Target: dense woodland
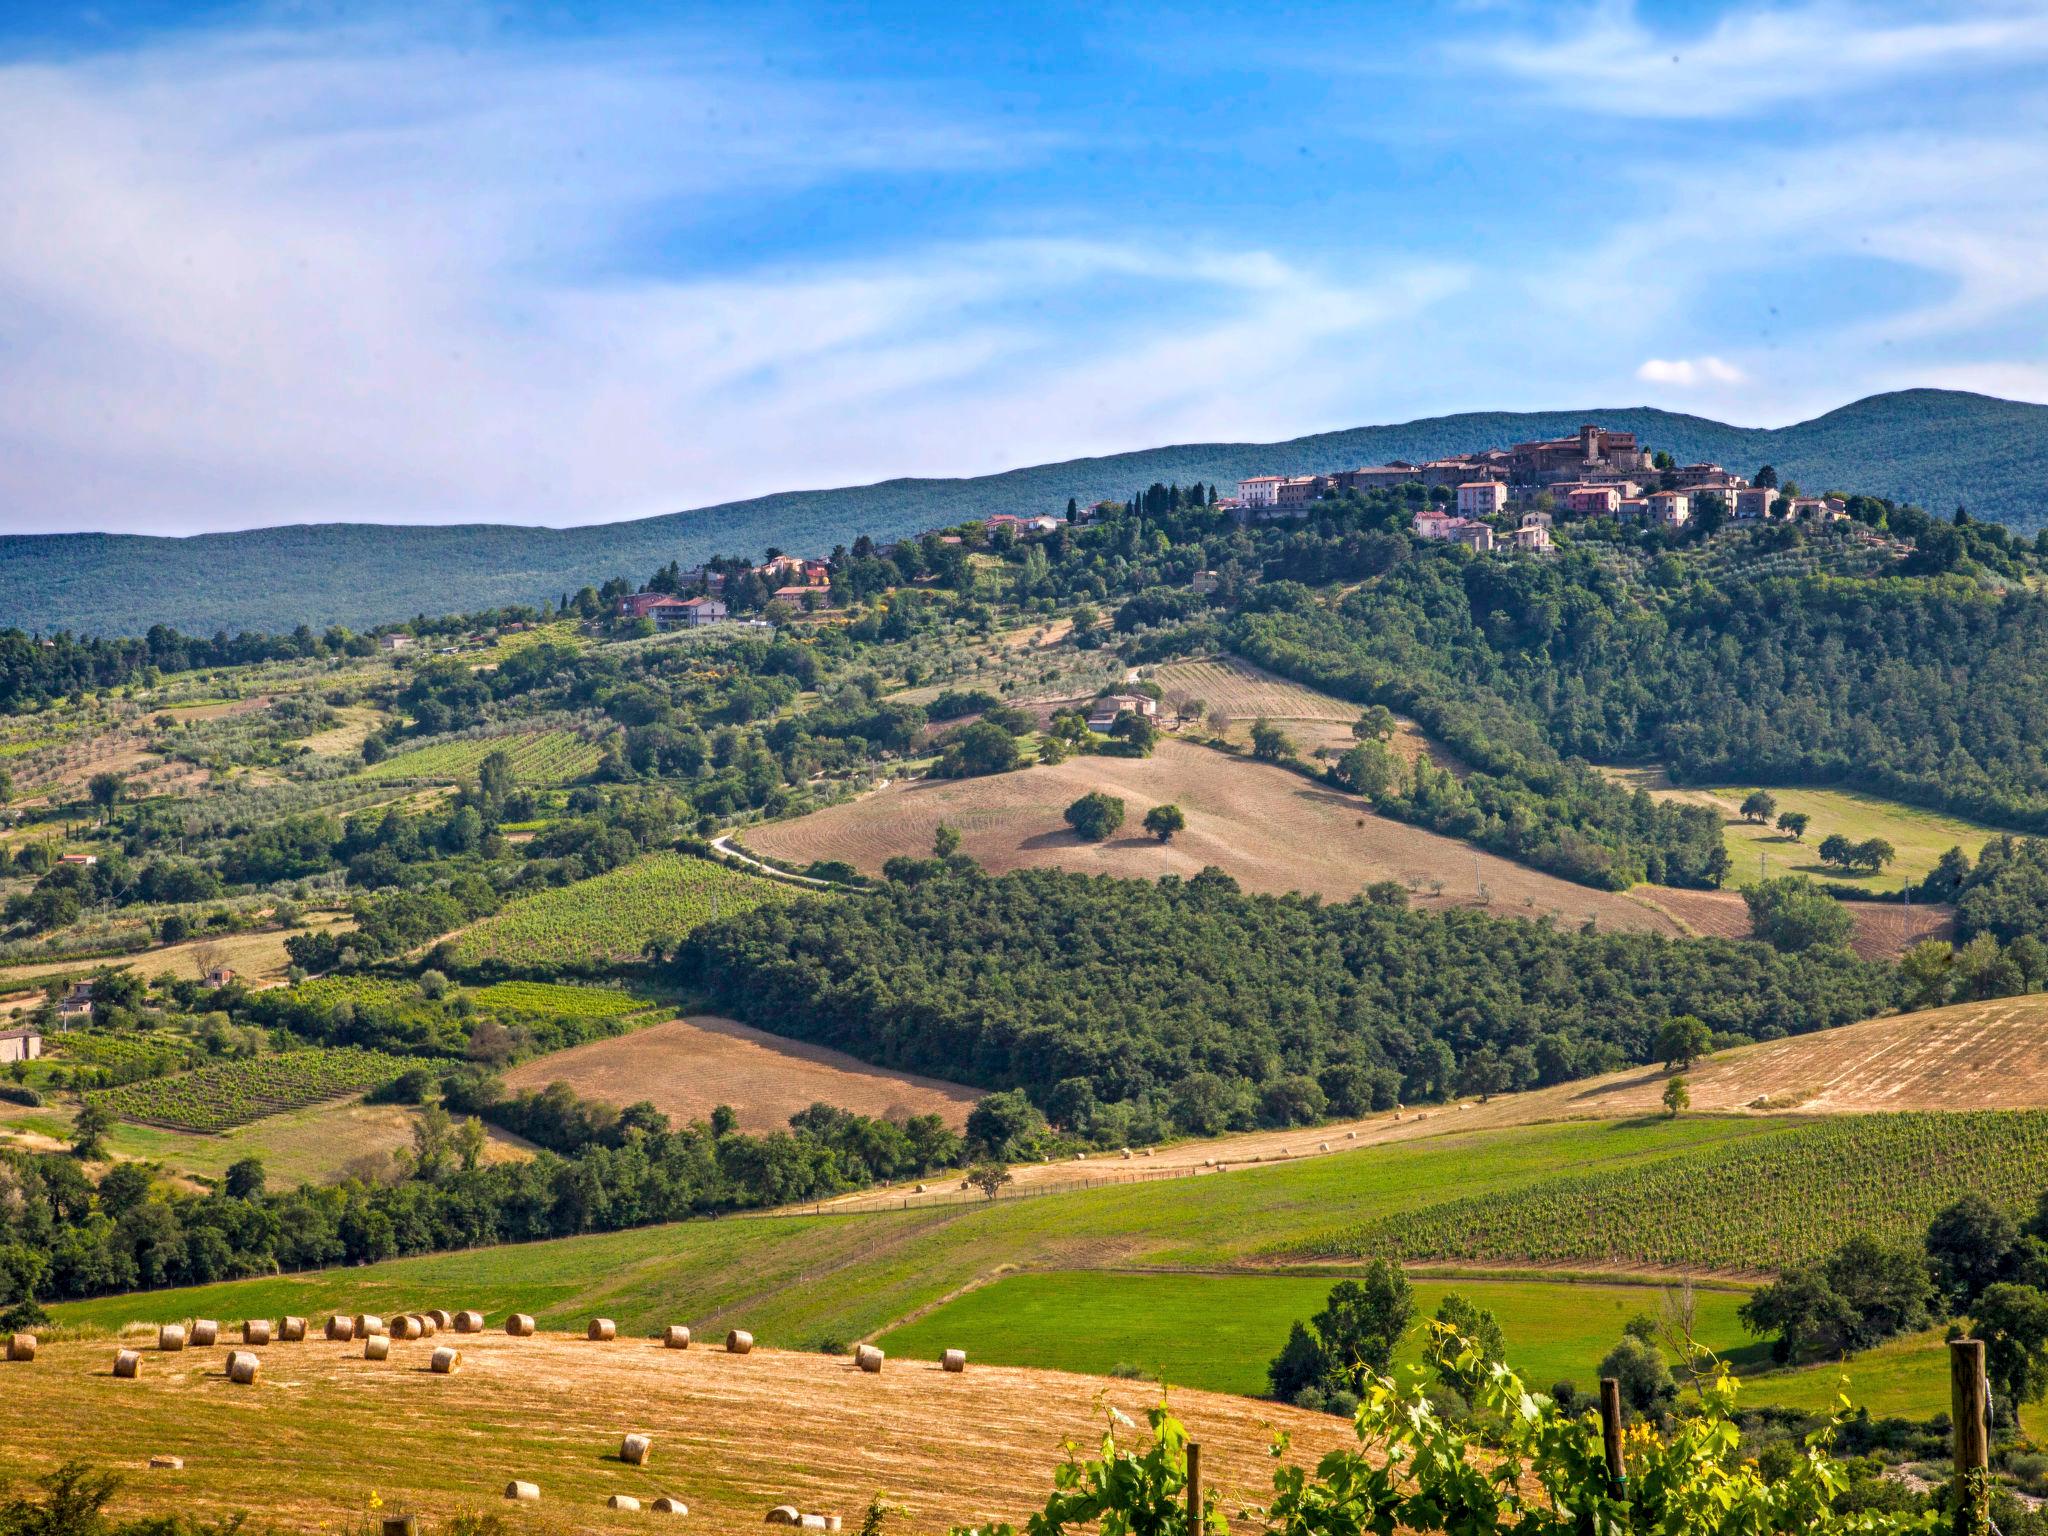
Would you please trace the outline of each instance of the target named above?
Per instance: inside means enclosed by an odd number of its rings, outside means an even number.
[[[1409,912],[1399,888],[1377,888],[1349,904],[1245,895],[1220,872],[1154,884],[1039,870],[992,878],[967,870],[889,886],[868,901],[795,903],[700,928],[680,948],[676,975],[740,1018],[893,1066],[1025,1093],[1059,1124],[1070,1101],[1116,1120],[1128,1138],[1303,1122],[1410,1102],[1536,1086],[1652,1059],[1660,1029],[1675,1016],[1694,1014],[1725,1040],[1771,1038],[1865,1018],[1893,1001],[1893,972],[1831,948],[1789,956],[1757,944],[1554,931],[1548,924]]]

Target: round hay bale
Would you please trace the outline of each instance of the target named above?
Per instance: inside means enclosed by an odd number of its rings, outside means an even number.
[[[252,1346],[265,1345],[271,1342],[272,1334],[272,1325],[268,1320],[252,1319],[244,1321],[242,1328],[244,1343]]]
[[[742,1355],[750,1353],[755,1344],[752,1333],[742,1330],[735,1329],[728,1332],[725,1346],[728,1353]]]
[[[286,1315],[281,1321],[278,1336],[281,1342],[303,1342],[307,1333],[307,1322],[306,1318]]]
[[[160,1326],[157,1345],[159,1352],[182,1352],[187,1346],[186,1331],[182,1325],[167,1324]]]
[[[151,1457],[148,1464],[149,1468],[161,1470],[182,1470],[184,1466],[183,1458],[175,1455],[165,1455],[159,1454]]]
[[[812,1513],[805,1513],[800,1516],[799,1523],[801,1528],[817,1530],[826,1530],[830,1529],[828,1517],[822,1514]]]
[[[928,1185],[925,1183],[918,1183],[915,1187],[914,1193],[919,1194],[923,1194],[928,1192]]]
[[[433,1353],[430,1359],[430,1369],[434,1374],[454,1374],[460,1369],[462,1357],[460,1351],[450,1346],[439,1346]]]
[[[325,1326],[325,1335],[328,1341],[341,1342],[349,1341],[354,1335],[355,1330],[353,1318],[337,1315],[329,1318]]]
[[[1319,1152],[1326,1153],[1330,1151],[1330,1144],[1327,1142],[1320,1142],[1317,1149]]]
[[[613,1319],[606,1318],[592,1318],[587,1329],[587,1338],[592,1341],[608,1342],[616,1339],[616,1325]]]
[[[665,1347],[671,1349],[687,1349],[691,1341],[691,1330],[685,1325],[671,1325],[665,1329],[663,1338]]]
[[[432,1322],[437,1329],[446,1329],[452,1326],[455,1315],[445,1309],[434,1309],[422,1315],[428,1320]]]
[[[459,1333],[477,1333],[483,1330],[485,1321],[484,1316],[480,1311],[466,1310],[455,1314],[453,1321],[454,1330]]]
[[[1125,1147],[1120,1150],[1120,1155],[1123,1160],[1131,1160],[1135,1155],[1130,1147]]]
[[[618,1457],[624,1463],[635,1466],[645,1466],[651,1455],[652,1441],[649,1435],[638,1433],[629,1433],[623,1438]]]
[[[7,1360],[15,1362],[32,1362],[36,1357],[39,1342],[34,1334],[22,1332],[12,1334],[7,1345]]]
[[[1204,1168],[1214,1168],[1216,1165],[1216,1160],[1213,1158],[1205,1158],[1203,1164]]]
[[[620,1494],[614,1494],[607,1499],[607,1507],[617,1510],[632,1511],[640,1511],[641,1503],[636,1497]]]
[[[432,1314],[417,1314],[414,1319],[419,1328],[419,1336],[425,1338],[431,1338],[437,1335],[442,1325],[436,1322]]]
[[[386,1361],[389,1357],[391,1340],[388,1334],[375,1334],[364,1337],[364,1359],[371,1361]]]
[[[414,1315],[404,1315],[392,1319],[389,1326],[390,1337],[399,1341],[416,1340],[423,1336],[424,1329],[421,1319]]]
[[[205,1319],[195,1319],[191,1326],[189,1342],[192,1347],[210,1347],[218,1342],[219,1332],[218,1321]]]
[[[540,1491],[538,1485],[530,1482],[514,1480],[506,1484],[505,1497],[509,1500],[529,1502],[540,1500]]]
[[[230,1353],[227,1363],[227,1375],[232,1382],[239,1385],[252,1385],[256,1382],[260,1368],[260,1357],[250,1352],[237,1350]]]
[[[795,1507],[790,1505],[779,1505],[771,1508],[767,1513],[765,1524],[794,1526],[799,1523],[800,1517]]]
[[[142,1355],[136,1350],[120,1350],[116,1355],[114,1365],[114,1374],[115,1378],[132,1379],[139,1376],[142,1362]]]
[[[880,1374],[885,1358],[884,1352],[872,1345],[862,1344],[856,1349],[855,1358],[857,1366],[861,1371],[872,1374]]]
[[[1154,1154],[1153,1149],[1149,1148],[1140,1149],[1138,1156],[1145,1158],[1151,1158]]]
[[[531,1315],[516,1312],[508,1317],[505,1327],[506,1334],[516,1337],[529,1337],[535,1332],[535,1322]]]
[[[363,1336],[388,1334],[389,1329],[385,1319],[373,1314],[360,1314],[354,1318],[354,1331],[356,1335]]]
[[[688,1514],[688,1506],[680,1500],[670,1496],[662,1496],[654,1500],[651,1507],[654,1512],[681,1516]]]
[[[966,1367],[967,1356],[964,1350],[956,1349],[946,1349],[942,1356],[942,1368],[947,1373],[963,1373]]]
[[[1358,1133],[1354,1130],[1350,1130],[1345,1133],[1346,1140],[1355,1140]]]

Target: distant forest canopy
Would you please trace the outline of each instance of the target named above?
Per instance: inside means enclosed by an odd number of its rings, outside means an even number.
[[[1376,886],[1355,902],[1246,895],[1221,871],[1151,883],[1043,870],[1001,876],[940,868],[857,901],[801,900],[707,925],[687,936],[674,959],[677,978],[738,1018],[885,1065],[1025,1094],[1057,1124],[1082,1092],[1117,1110],[1130,1141],[1262,1124],[1294,1124],[1408,1103],[1564,1081],[1655,1058],[1661,1031],[1674,1017],[1696,1015],[1726,1044],[1848,1024],[1894,1003],[1897,972],[1829,946],[1789,955],[1757,943],[1555,931],[1549,924],[1409,911],[1399,886]]]
[[[1748,474],[1767,461],[1805,486],[1855,489],[1949,513],[1956,505],[2027,532],[2048,520],[2048,407],[1950,391],[1914,390],[1871,397],[1807,422],[1776,430],[1741,427],[1645,408],[1466,414],[1310,436],[1281,443],[1184,445],[1027,468],[970,479],[888,481],[869,486],[782,494],[634,521],[568,529],[475,525],[451,527],[293,526],[184,539],[88,534],[0,537],[0,628],[134,636],[159,623],[195,632],[372,626],[426,612],[540,603],[616,571],[696,564],[718,552],[754,556],[770,546],[819,555],[864,533],[882,540],[998,513],[1056,514],[1068,501],[1122,497],[1134,483],[1232,483],[1248,474],[1304,474],[1402,458],[1413,460],[1572,432],[1585,420],[1628,432],[1684,461],[1709,460]]]

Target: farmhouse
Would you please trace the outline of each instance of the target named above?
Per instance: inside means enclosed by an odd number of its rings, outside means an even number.
[[[726,619],[729,611],[727,605],[719,598],[706,595],[685,600],[681,605],[683,623],[692,627],[706,625]]]
[[[94,997],[94,984],[89,981],[81,981],[74,984],[69,992],[57,1002],[56,1013],[61,1026],[68,1027],[75,1023],[90,1022]]]
[[[1157,702],[1148,696],[1141,694],[1111,694],[1096,700],[1090,709],[1086,722],[1091,729],[1107,730],[1121,714],[1128,712],[1147,718],[1155,718],[1158,710]]]
[[[406,633],[387,633],[378,638],[379,648],[388,653],[398,653],[412,649],[415,644],[415,637]]]
[[[235,981],[237,973],[227,966],[216,966],[205,973],[202,979],[205,986],[217,990],[227,986]]]
[[[37,1060],[42,1055],[43,1037],[39,1029],[32,1025],[0,1030],[0,1065]]]
[[[621,619],[636,620],[642,618],[649,618],[660,628],[667,610],[680,610],[684,600],[670,593],[645,591],[624,596],[619,600],[617,614]],[[670,617],[669,624],[678,623],[679,619]]]

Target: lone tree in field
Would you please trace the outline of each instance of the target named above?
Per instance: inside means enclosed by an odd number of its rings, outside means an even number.
[[[1802,840],[1810,821],[1808,814],[1794,811],[1787,811],[1778,815],[1776,822],[1778,829],[1788,835],[1796,842]]]
[[[125,782],[120,775],[112,772],[101,772],[93,775],[88,782],[88,792],[92,803],[100,813],[100,818],[103,822],[122,798],[125,790]]]
[[[114,1118],[108,1110],[94,1100],[86,1099],[76,1114],[71,1133],[72,1155],[83,1161],[97,1160],[105,1155],[104,1139],[114,1124]]]
[[[1740,813],[1747,820],[1766,825],[1776,813],[1777,805],[1774,797],[1768,791],[1759,789],[1749,793],[1741,804]]]
[[[966,1177],[969,1184],[982,1192],[987,1199],[993,1201],[1002,1187],[1013,1182],[1014,1177],[1008,1167],[998,1162],[985,1162],[972,1166]]]
[[[1675,1076],[1667,1081],[1662,1097],[1662,1102],[1668,1117],[1675,1118],[1683,1111],[1690,1107],[1689,1089],[1686,1080],[1683,1076]]]
[[[1696,1016],[1685,1014],[1672,1017],[1660,1029],[1657,1045],[1657,1054],[1667,1067],[1682,1070],[1691,1068],[1698,1059],[1710,1049],[1711,1033],[1707,1025]]]
[[[1124,824],[1125,804],[1122,799],[1095,790],[1072,803],[1064,813],[1065,820],[1081,838],[1091,841],[1102,841],[1113,835]]]
[[[1359,741],[1376,741],[1384,743],[1394,735],[1396,728],[1396,721],[1393,713],[1381,704],[1368,707],[1352,727],[1352,735]]]
[[[1294,756],[1295,744],[1282,729],[1262,717],[1255,721],[1251,731],[1252,753],[1257,760],[1271,762]]]
[[[942,859],[948,858],[958,852],[961,845],[961,835],[958,829],[942,822],[935,830],[933,841],[933,856]]]
[[[1144,829],[1163,843],[1170,841],[1174,834],[1184,829],[1187,819],[1179,806],[1173,804],[1162,804],[1149,809],[1143,819]]]

